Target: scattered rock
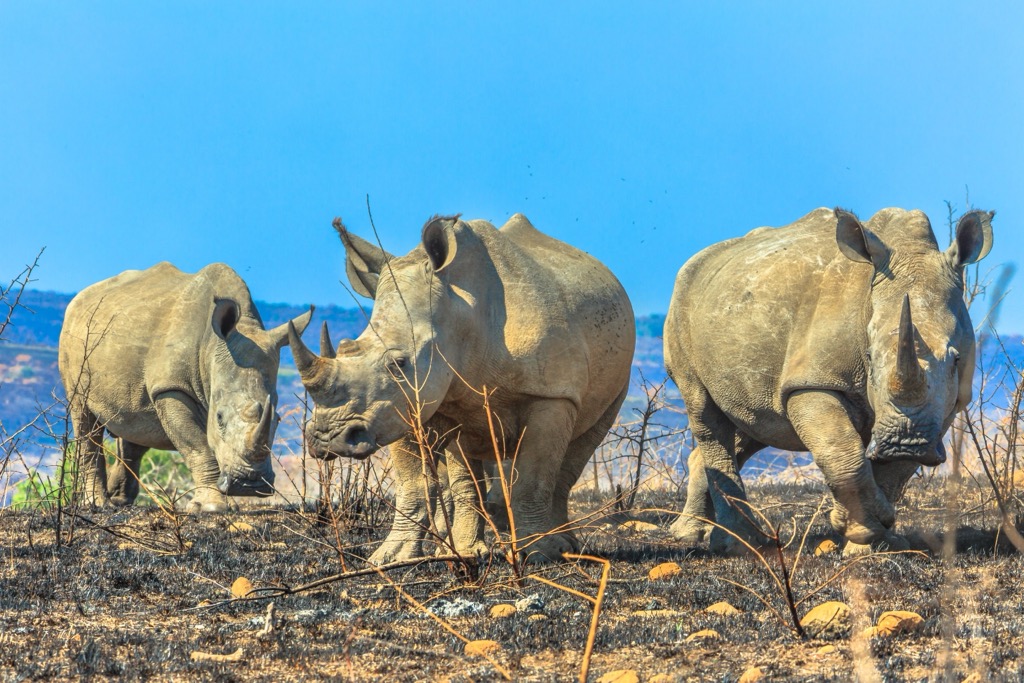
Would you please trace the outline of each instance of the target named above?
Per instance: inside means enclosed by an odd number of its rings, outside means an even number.
[[[840,548],[832,539],[825,539],[818,544],[814,550],[814,555],[819,557],[837,552]]]
[[[484,613],[484,605],[470,601],[460,597],[449,600],[447,599],[441,599],[434,602],[429,608],[433,614],[442,618],[448,618],[474,616]]]
[[[547,615],[541,614],[533,614],[528,617],[528,621],[537,622],[544,621],[548,619]]]
[[[919,614],[909,611],[886,611],[881,614],[877,622],[876,627],[878,635],[885,637],[916,631],[923,625],[924,620]]]
[[[860,633],[860,637],[866,640],[869,640],[876,637],[880,635],[878,630],[875,626],[871,626],[863,629]]]
[[[721,638],[721,635],[715,629],[704,629],[690,634],[685,640],[685,642],[692,642],[699,641],[703,642],[717,640]]]
[[[649,579],[654,580],[666,580],[682,573],[682,568],[675,562],[667,562],[656,565],[649,572]]]
[[[824,645],[817,650],[817,654],[823,656],[831,654],[837,652],[837,648],[833,645]]]
[[[646,610],[637,610],[632,613],[634,616],[642,618],[674,618],[682,615],[682,612],[668,609],[648,609]]]
[[[499,643],[493,640],[474,640],[465,644],[465,654],[470,655],[493,655],[500,651],[501,647]]]
[[[647,683],[673,683],[674,679],[669,674],[663,673],[659,673],[647,679]]]
[[[228,654],[221,654],[209,653],[198,651],[193,651],[190,656],[193,661],[229,662],[237,662],[242,660],[244,655],[242,648],[238,648],[235,652]]]
[[[738,679],[738,683],[757,683],[765,679],[765,672],[759,667],[756,666],[748,668]]]
[[[230,590],[233,597],[240,598],[247,596],[253,589],[253,585],[250,580],[245,577],[238,577],[233,583]]]
[[[497,604],[492,606],[489,612],[490,617],[495,618],[506,618],[511,617],[516,614],[517,608],[511,604]]]
[[[845,604],[838,601],[829,601],[816,606],[805,615],[800,621],[800,625],[809,636],[815,638],[822,638],[839,637],[848,633],[850,626],[850,608]]]
[[[514,606],[520,612],[529,614],[543,611],[545,604],[544,599],[538,594],[534,593],[515,601]]]
[[[629,520],[619,525],[619,529],[623,531],[634,532],[646,532],[657,531],[660,527],[655,524],[639,520]]]
[[[639,683],[639,676],[635,670],[617,670],[606,673],[598,679],[597,683]]]
[[[126,541],[122,541],[117,544],[117,550],[131,550],[136,548],[136,544]]]
[[[241,521],[236,521],[228,525],[228,533],[233,534],[250,533],[255,531],[255,528],[249,523]]]
[[[741,611],[726,601],[721,601],[713,604],[706,608],[705,612],[726,616],[732,616],[741,614]]]
[[[279,541],[268,544],[271,549],[285,549],[289,546],[284,542]]]
[[[962,681],[962,683],[981,683],[984,679],[981,674],[977,672],[973,672],[965,677]]]

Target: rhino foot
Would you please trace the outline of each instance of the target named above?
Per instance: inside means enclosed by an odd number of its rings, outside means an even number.
[[[425,556],[422,550],[422,544],[420,540],[411,540],[397,541],[385,540],[370,556],[367,560],[371,565],[380,566],[392,563],[413,560]]]
[[[844,557],[854,557],[879,552],[888,552],[910,550],[910,544],[905,538],[899,535],[891,533],[887,533],[878,539],[867,544],[863,544],[852,541],[848,541],[843,552]]]
[[[188,512],[193,513],[203,512],[204,513],[222,513],[230,511],[235,508],[234,504],[226,497],[220,494],[209,494],[197,493],[191,501],[188,507]]]
[[[491,550],[483,540],[478,540],[468,545],[464,546],[456,543],[456,551],[460,556],[474,558],[480,563],[485,562],[490,555]],[[447,554],[450,550],[445,546],[439,546],[437,550],[438,554]]]
[[[135,498],[121,495],[114,495],[109,498],[111,504],[117,507],[128,507],[133,505],[135,501]]]
[[[556,533],[550,533],[531,543],[519,553],[522,560],[528,564],[543,564],[561,562],[565,560],[564,553],[574,553],[579,551],[579,544],[574,535],[568,532]]]
[[[105,496],[93,496],[85,495],[82,500],[82,504],[90,509],[95,511],[112,509],[113,505],[111,500]]]
[[[769,539],[759,532],[753,529],[735,530],[730,533],[717,526],[712,528],[710,535],[709,548],[712,554],[735,557],[748,555],[752,553],[760,553],[774,546]]]
[[[712,525],[683,513],[673,523],[670,527],[670,532],[674,538],[684,545],[689,546],[699,545],[712,530]]]

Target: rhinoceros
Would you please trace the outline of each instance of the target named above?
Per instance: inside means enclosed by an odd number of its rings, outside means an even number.
[[[313,310],[266,332],[245,282],[225,264],[210,264],[194,274],[184,273],[166,261],[145,270],[130,270],[86,288],[68,304],[59,341],[59,366],[73,423],[84,501],[97,506],[133,504],[139,490],[138,473],[139,460],[149,448],[178,450],[184,457],[196,487],[191,506],[197,510],[224,510],[229,496],[270,496],[274,477],[270,455],[276,424],[276,385],[280,351],[292,329],[301,332],[308,324]],[[102,448],[103,430],[120,439],[120,457],[108,474]]]
[[[690,454],[690,478],[685,508],[671,530],[688,544],[703,539],[711,519],[732,533],[711,532],[712,549],[722,553],[742,550],[740,540],[761,542],[738,471],[745,461],[765,446],[811,453],[833,495],[832,525],[848,539],[848,552],[869,547],[905,547],[905,540],[893,534],[894,505],[918,465],[935,465],[946,460],[941,439],[955,416],[971,399],[975,348],[974,332],[963,297],[964,267],[985,257],[992,245],[991,213],[972,211],[960,218],[952,245],[940,252],[928,218],[921,211],[892,208],[879,211],[865,225],[849,211],[821,208],[784,227],[756,229],[745,236],[712,245],[689,260],[678,273],[664,331],[665,361],[670,375],[680,389],[698,447]]]
[[[423,477],[424,433],[438,435],[437,449],[446,452],[448,477],[455,503],[452,533],[457,551],[467,554],[485,553],[483,520],[477,512],[483,461],[514,457],[512,505],[518,538],[523,539],[523,556],[532,561],[556,560],[578,545],[568,525],[567,499],[571,488],[616,417],[628,388],[635,335],[633,312],[623,287],[606,267],[592,257],[535,229],[523,215],[515,214],[499,230],[486,221],[447,216],[431,218],[422,229],[422,244],[399,259],[347,231],[339,220],[334,223],[346,251],[346,269],[353,289],[375,301],[368,327],[356,340],[344,340],[334,349],[327,337],[319,357],[303,345],[297,333],[290,337],[297,368],[316,409],[306,427],[307,444],[315,458],[366,457],[389,443],[398,487],[395,521],[387,538],[369,559],[377,564],[420,555],[432,494],[426,495]],[[484,406],[483,391],[488,391],[489,415]]]

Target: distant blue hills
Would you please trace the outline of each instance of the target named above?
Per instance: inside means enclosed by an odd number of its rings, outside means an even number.
[[[56,350],[65,309],[74,295],[46,291],[26,290],[0,342],[0,420],[9,430],[29,420],[62,393],[56,360]],[[976,396],[980,394],[991,407],[1005,407],[1024,366],[1024,341],[1020,335],[997,336],[984,334],[980,340]],[[644,402],[643,380],[654,387],[667,380],[663,359],[662,338],[665,317],[662,313],[637,317],[637,348],[633,366],[633,385],[629,398],[623,408],[623,419],[628,419]],[[311,348],[318,350],[319,328],[327,320],[333,340],[357,337],[366,325],[370,310],[318,303],[312,324],[303,337]],[[283,405],[299,402],[303,393],[289,350],[282,353],[279,391]],[[279,303],[255,302],[266,327],[277,326],[308,310],[308,306]],[[681,405],[676,387],[668,381],[664,396],[677,406]],[[673,422],[684,423],[686,418],[677,412]],[[980,381],[983,376],[987,379],[983,389]]]

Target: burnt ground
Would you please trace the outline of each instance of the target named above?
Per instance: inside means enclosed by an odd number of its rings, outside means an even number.
[[[317,589],[275,598],[275,629],[263,637],[267,600],[224,603],[236,578],[246,576],[257,588],[295,586],[342,571],[337,547],[344,547],[348,571],[366,567],[354,555],[372,550],[382,525],[367,526],[357,518],[322,524],[313,515],[284,510],[253,510],[225,515],[173,516],[154,508],[64,516],[59,545],[54,511],[0,511],[0,680],[81,679],[228,680],[499,681],[502,675],[482,657],[464,654],[464,644],[397,591],[446,616],[443,621],[468,639],[492,639],[502,646],[495,658],[517,681],[576,681],[591,620],[591,605],[579,597],[528,578],[518,579],[505,561],[479,570],[474,578],[450,563],[411,567],[335,582]],[[1015,680],[1024,677],[1023,560],[985,524],[988,504],[981,489],[957,497],[963,508],[958,552],[950,563],[937,552],[869,556],[852,564],[836,553],[815,557],[811,551],[829,533],[821,515],[813,524],[792,585],[797,601],[824,585],[797,607],[799,614],[826,600],[842,600],[853,608],[853,629],[830,641],[802,638],[793,631],[782,595],[756,557],[725,558],[672,544],[663,530],[628,531],[620,527],[624,514],[594,522],[584,534],[586,551],[611,561],[611,576],[597,628],[590,681],[619,668],[636,670],[642,682],[664,673],[671,680],[736,680],[748,667],[760,666],[768,680],[911,680],[980,678]],[[776,485],[755,487],[750,498],[786,528],[803,534],[823,494],[817,485]],[[900,527],[915,534],[919,545],[938,544],[944,511],[940,480],[918,479],[911,486]],[[880,639],[859,635],[883,610],[912,610],[925,618],[919,631]],[[568,563],[544,569],[543,576],[590,595],[597,594],[598,565]],[[525,611],[503,619],[488,617],[489,607],[533,595],[537,617]],[[650,581],[647,571],[665,561],[676,561],[684,571],[669,580]],[[241,648],[241,659],[230,662],[192,661],[191,652],[230,654]],[[723,599],[743,611],[734,617],[709,614],[704,608]],[[667,526],[668,514],[649,509],[629,516]],[[720,632],[717,640],[686,640],[692,633],[710,628]],[[798,539],[784,554],[790,570],[797,555]],[[648,504],[679,509],[678,501],[651,499]],[[239,533],[228,528],[237,521],[252,525]],[[598,503],[579,499],[577,514]]]

